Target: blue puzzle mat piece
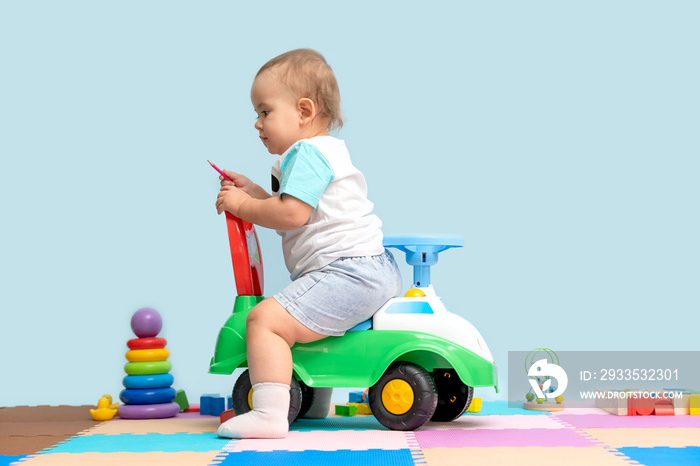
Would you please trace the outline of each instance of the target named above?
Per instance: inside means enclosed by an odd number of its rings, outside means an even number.
[[[222,450],[232,440],[219,438],[215,433],[205,433],[197,434],[179,433],[177,434],[130,434],[108,435],[87,435],[75,437],[54,447],[45,453],[75,453],[98,452],[106,453],[127,452],[139,453],[152,451],[173,452],[187,451],[192,452],[206,452]]]
[[[27,457],[29,455],[20,455],[16,456],[12,455],[0,455],[0,466],[7,466],[14,462],[15,462]]]
[[[330,417],[323,419],[298,419],[290,426],[290,430],[297,431],[328,431],[351,430],[390,430],[378,422],[374,416],[351,416],[349,417]],[[528,410],[521,408],[508,408],[508,401],[489,401],[483,403],[481,412],[477,413],[464,413],[465,416],[509,415],[549,415],[549,411],[538,411]]]
[[[299,419],[290,425],[290,430],[306,432],[311,431],[329,431],[352,430],[390,430],[378,422],[374,416],[351,416],[349,417],[330,417],[323,419]]]
[[[351,466],[415,466],[410,450],[406,449],[396,450],[378,450],[355,450],[319,451],[312,450],[302,451],[280,451],[264,452],[246,451],[229,453],[221,463],[221,466],[265,466],[274,465],[297,466],[326,466],[334,464],[339,464]]]
[[[465,413],[466,416],[493,415],[547,415],[552,414],[548,411],[539,411],[524,409],[521,403],[519,403],[519,407],[512,408],[508,407],[509,402],[506,400],[497,400],[495,401],[483,401],[481,411],[478,413]]]
[[[678,466],[700,465],[700,447],[629,447],[617,448],[617,450],[630,458],[631,460],[636,461],[646,466]]]

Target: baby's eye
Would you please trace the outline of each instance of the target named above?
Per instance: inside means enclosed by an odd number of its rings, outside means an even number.
[[[263,116],[267,116],[269,113],[269,111],[261,111],[261,113]]]

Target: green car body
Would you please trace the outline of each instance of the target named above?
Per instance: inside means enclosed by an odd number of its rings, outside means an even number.
[[[370,330],[348,331],[343,337],[330,337],[311,343],[294,345],[292,349],[294,376],[310,387],[370,387],[376,383],[392,363],[398,361],[415,363],[429,372],[439,369],[454,369],[464,384],[473,387],[494,387],[498,393],[496,364],[455,343],[431,334],[404,330]],[[236,368],[247,367],[245,331],[246,318],[252,307],[264,298],[254,296],[237,296],[234,311],[220,331],[209,371],[214,374],[230,375]]]

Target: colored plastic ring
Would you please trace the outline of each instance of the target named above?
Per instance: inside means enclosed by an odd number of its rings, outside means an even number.
[[[172,364],[168,361],[151,361],[147,362],[130,362],[124,365],[125,372],[129,375],[148,375],[168,373],[172,369]]]
[[[167,388],[171,386],[175,378],[170,373],[163,373],[165,374],[141,375],[129,375],[124,377],[123,382],[124,387],[128,389]]]
[[[158,349],[153,349],[131,350],[126,353],[126,357],[128,361],[133,362],[163,361],[167,359],[170,354],[169,350],[162,348]]]
[[[137,338],[135,339],[128,340],[127,345],[130,349],[134,350],[147,349],[155,349],[164,348],[167,344],[167,340],[164,338]]]
[[[121,419],[157,419],[173,417],[179,413],[180,407],[177,403],[171,402],[170,403],[143,405],[119,405],[117,414]]]
[[[126,404],[136,404],[140,405],[147,404],[160,404],[173,401],[176,395],[176,390],[170,386],[166,388],[148,389],[126,389],[121,391],[119,396],[122,402]]]

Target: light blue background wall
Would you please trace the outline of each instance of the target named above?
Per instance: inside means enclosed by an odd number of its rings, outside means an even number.
[[[131,313],[147,305],[161,311],[177,385],[195,399],[201,393],[230,391],[232,379],[206,374],[218,329],[229,314],[235,293],[224,224],[213,208],[219,180],[205,159],[244,173],[265,185],[273,159],[257,139],[248,91],[256,70],[268,59],[291,48],[312,47],[323,52],[339,78],[347,124],[341,133],[370,186],[370,195],[388,233],[411,232],[456,233],[464,236],[467,247],[444,254],[433,272],[434,283],[450,309],[468,318],[483,334],[500,365],[501,382],[505,388],[507,351],[546,346],[558,350],[699,350],[699,268],[700,76],[697,2],[600,1],[588,2],[271,2],[119,2],[0,2],[0,201],[2,205],[0,300],[0,405],[94,404],[103,393],[119,394]],[[276,234],[261,231],[268,294],[288,283]],[[481,389],[476,396],[493,397],[492,391]]]

